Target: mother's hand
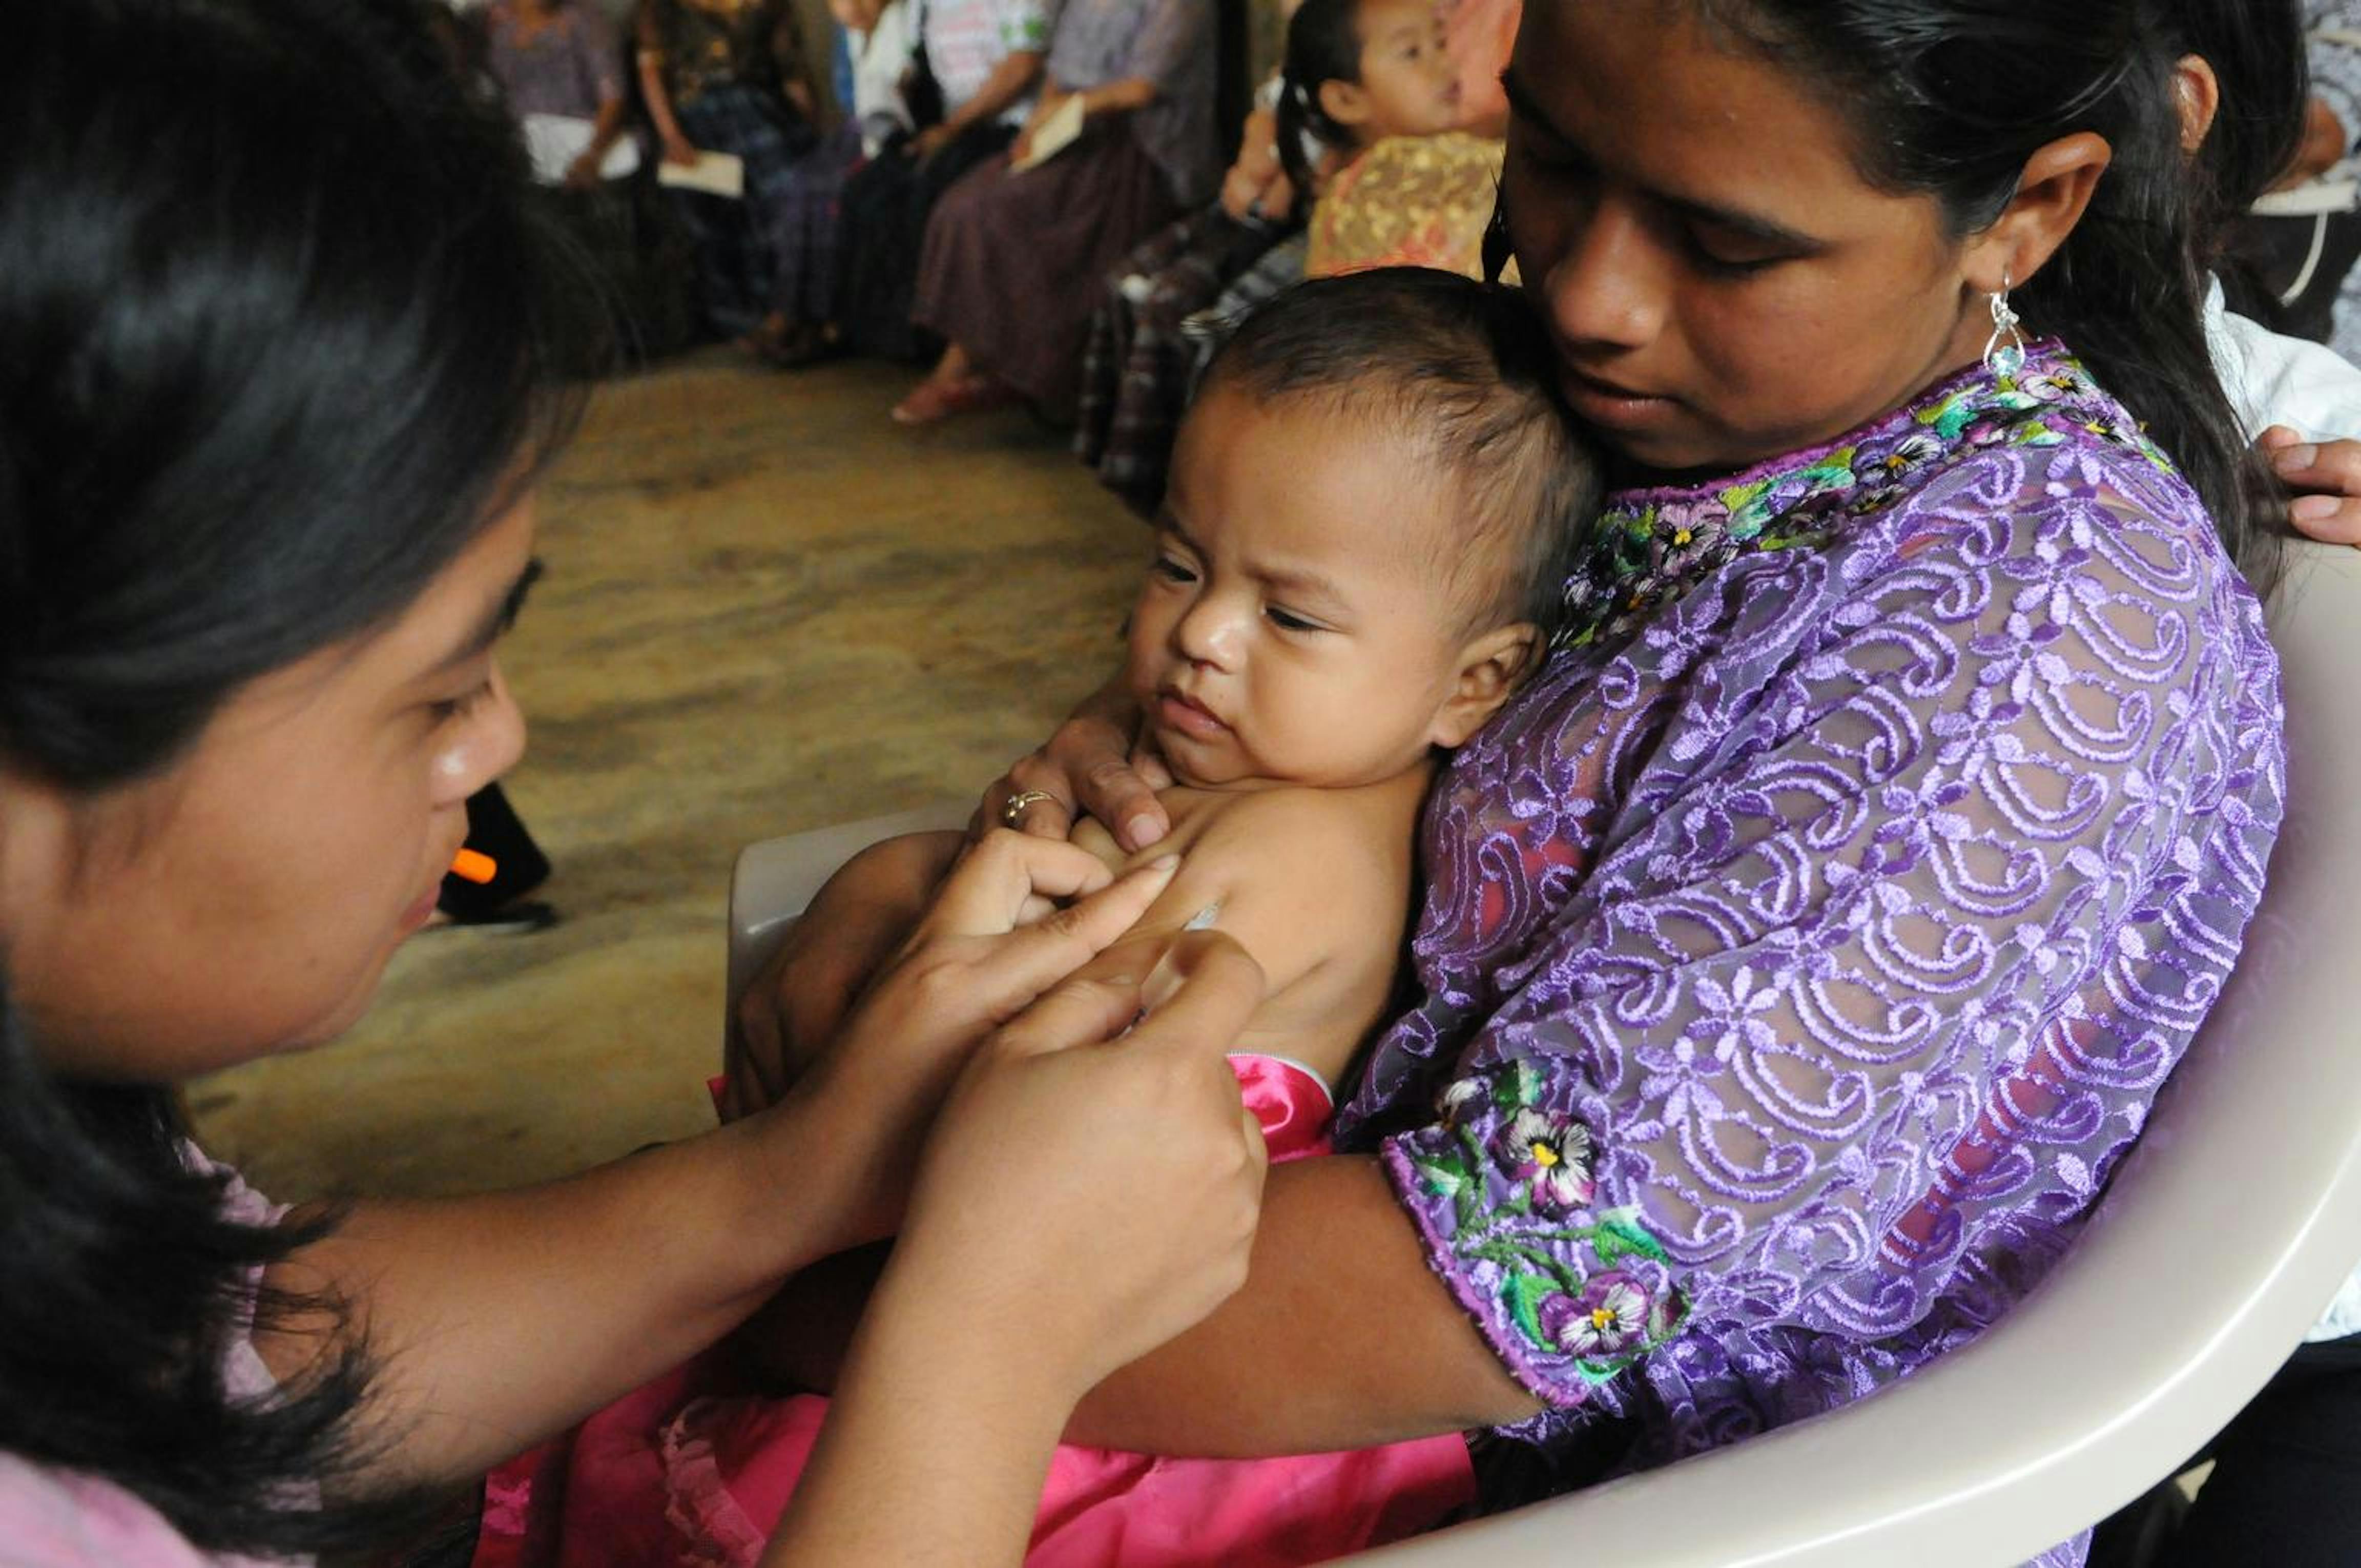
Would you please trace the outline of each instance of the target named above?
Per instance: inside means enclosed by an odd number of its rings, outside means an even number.
[[[793,1092],[841,1108],[847,1135],[866,1140],[859,1155],[870,1167],[860,1184],[864,1208],[845,1245],[890,1234],[899,1218],[916,1147],[945,1093],[979,1041],[1123,936],[1167,886],[1178,861],[1168,858],[1115,878],[1097,858],[1071,845],[1000,831],[968,849],[894,958],[810,1064]]]
[[[1105,824],[1120,846],[1135,853],[1161,840],[1170,829],[1170,817],[1155,794],[1174,782],[1160,758],[1138,742],[1139,714],[1119,675],[1082,703],[1045,745],[1021,759],[988,789],[969,828],[972,838],[1008,826],[1030,835],[1064,839],[1080,814]]]

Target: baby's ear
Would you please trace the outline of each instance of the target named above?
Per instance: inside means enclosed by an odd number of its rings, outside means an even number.
[[[1451,750],[1464,744],[1502,707],[1522,680],[1539,665],[1544,651],[1541,632],[1533,623],[1519,622],[1489,630],[1471,641],[1461,651],[1458,674],[1452,693],[1435,717],[1429,737],[1430,743]]]
[[[1371,112],[1367,93],[1359,83],[1333,78],[1320,83],[1316,94],[1321,113],[1334,125],[1348,128],[1357,126],[1367,120]]]

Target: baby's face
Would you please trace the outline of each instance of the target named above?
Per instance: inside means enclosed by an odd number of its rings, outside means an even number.
[[[1446,484],[1409,444],[1297,398],[1265,403],[1216,382],[1182,428],[1157,553],[1133,613],[1127,678],[1159,749],[1182,784],[1209,787],[1257,783],[1345,787],[1394,777],[1444,742],[1443,716],[1458,686],[1465,642],[1451,584],[1453,513]]]

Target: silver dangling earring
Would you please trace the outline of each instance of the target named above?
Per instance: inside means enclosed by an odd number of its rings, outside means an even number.
[[[2027,344],[2020,329],[2020,317],[2008,302],[2013,280],[2005,269],[2001,289],[1989,296],[1993,330],[1982,355],[1982,361],[1987,370],[2003,378],[2013,378],[2022,370],[2026,360]]]

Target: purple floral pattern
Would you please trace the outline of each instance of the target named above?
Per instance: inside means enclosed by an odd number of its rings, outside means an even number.
[[[1410,1157],[1417,1187],[1429,1201],[1448,1206],[1458,1254],[1488,1265],[1498,1308],[1526,1343],[1559,1361],[1585,1384],[1602,1384],[1642,1353],[1664,1341],[1682,1313],[1666,1254],[1632,1209],[1594,1211],[1590,1135],[1584,1124],[1554,1108],[1545,1076],[1531,1062],[1512,1062],[1496,1071],[1451,1084],[1440,1100],[1442,1140]]]
[[[1623,495],[1572,594],[1587,625],[1438,782],[1423,829],[1427,887],[1411,951],[1422,1001],[1380,1036],[1337,1125],[1340,1147],[1378,1149],[1442,1277],[1516,1376],[1555,1409],[1513,1433],[1549,1451],[1597,1409],[1631,1418],[1642,1433],[1631,1464],[1657,1464],[1845,1403],[1966,1343],[2026,1293],[2066,1248],[2219,990],[2258,897],[2282,807],[2284,769],[2277,666],[2255,601],[2193,496],[2114,402],[2052,344],[2038,344],[2014,378],[1971,371],[1826,450],[1715,485]]]
[[[1924,483],[1935,469],[1993,446],[2056,447],[2077,431],[2134,451],[2161,469],[2167,461],[2120,409],[2103,397],[2078,363],[2056,352],[2054,345],[2010,376],[1971,372],[1855,438],[1775,466],[1697,490],[1641,492],[1600,519],[1582,566],[1566,585],[1567,620],[1558,637],[1562,646],[1577,646],[1630,630],[1669,598],[1742,553],[1824,545],[1855,520],[1889,509]]]

